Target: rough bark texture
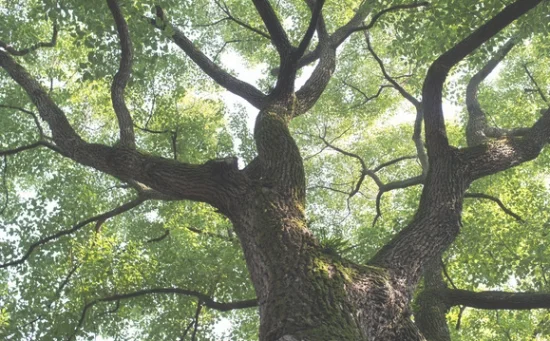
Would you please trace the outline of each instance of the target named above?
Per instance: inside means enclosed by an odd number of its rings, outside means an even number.
[[[287,127],[291,119],[306,112],[319,98],[331,77],[335,64],[336,48],[352,33],[358,30],[370,11],[371,2],[366,0],[347,24],[328,36],[321,12],[322,2],[308,2],[313,13],[310,28],[298,48],[292,47],[268,0],[254,0],[255,5],[281,58],[279,75],[275,91],[268,95],[226,73],[198,50],[176,27],[172,39],[193,61],[222,86],[246,99],[260,110],[254,132],[258,157],[243,170],[238,170],[236,159],[212,160],[200,165],[193,165],[147,155],[134,150],[131,119],[123,100],[125,83],[130,72],[131,44],[119,9],[113,9],[123,47],[123,58],[118,77],[113,84],[113,103],[120,122],[122,146],[116,147],[87,143],[73,129],[63,112],[35,80],[6,52],[0,49],[0,65],[27,93],[50,128],[56,148],[66,157],[131,183],[144,186],[169,199],[194,200],[209,203],[230,219],[240,240],[259,304],[261,341],[317,341],[342,340],[413,341],[425,339],[411,319],[410,302],[426,267],[432,263],[425,280],[426,289],[418,298],[417,323],[429,340],[449,340],[443,314],[453,302],[467,303],[473,298],[460,291],[447,289],[442,281],[439,266],[433,264],[454,240],[460,231],[462,203],[466,189],[475,179],[504,170],[536,157],[550,137],[550,111],[546,112],[525,137],[506,138],[460,150],[449,145],[442,113],[442,88],[447,75],[452,67],[518,17],[540,2],[536,0],[521,0],[512,4],[437,59],[429,69],[424,85],[422,103],[417,103],[417,108],[424,116],[429,165],[420,202],[418,211],[410,224],[400,232],[365,265],[353,264],[323,250],[309,230],[305,218],[305,174],[299,150]],[[298,68],[318,57],[319,63],[302,89],[294,91],[294,79]],[[312,35],[312,26],[317,28],[319,43],[313,52],[302,57]],[[162,10],[157,9],[156,28],[165,29],[167,25]],[[495,302],[504,295],[486,294],[485,298]]]
[[[428,341],[449,341],[451,340],[446,318],[446,314],[449,310],[450,306],[445,298],[444,291],[448,288],[442,277],[442,264],[440,259],[436,259],[433,263],[428,266],[425,272],[422,291],[417,295],[414,307],[414,313],[415,321],[422,333]]]

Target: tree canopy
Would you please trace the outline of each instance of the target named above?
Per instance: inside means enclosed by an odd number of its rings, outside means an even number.
[[[550,136],[550,2],[529,0],[438,0],[254,1],[230,0],[160,1],[0,0],[0,315],[0,338],[9,340],[288,340],[259,328],[270,298],[260,277],[278,278],[266,250],[279,242],[286,251],[285,236],[266,232],[281,206],[288,213],[279,225],[300,230],[321,273],[337,272],[349,283],[361,283],[356,269],[389,269],[395,289],[402,278],[406,307],[399,307],[428,340],[541,340],[550,339],[550,272],[549,152],[544,148]],[[237,216],[239,202],[255,201],[267,218],[247,225],[250,207]],[[406,247],[412,261],[405,263],[399,251]],[[416,246],[408,235],[425,235]],[[251,192],[273,204],[265,207]],[[442,221],[427,217],[432,208]],[[282,267],[280,278],[294,269]]]

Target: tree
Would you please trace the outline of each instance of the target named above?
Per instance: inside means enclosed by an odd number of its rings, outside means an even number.
[[[76,339],[98,335],[117,338],[172,339],[210,339],[221,311],[239,310],[229,317],[238,326],[234,338],[269,340],[435,340],[483,338],[522,339],[549,336],[547,311],[518,314],[497,311],[550,308],[545,272],[548,266],[546,198],[548,179],[544,149],[550,135],[550,112],[548,108],[548,2],[542,0],[401,2],[371,1],[326,2],[319,0],[270,2],[266,0],[241,1],[187,2],[165,0],[154,6],[146,1],[43,1],[3,1],[4,24],[0,29],[1,103],[4,204],[2,208],[2,334],[8,339]],[[240,80],[216,61],[228,48],[251,66],[261,64],[266,71],[260,87]],[[215,95],[217,88],[204,75],[226,90],[244,99],[258,111],[252,136],[248,133],[243,112],[223,105]],[[444,120],[445,98],[456,104],[466,101],[465,127]],[[397,112],[411,110],[415,112],[412,143],[407,141],[411,123],[387,119]],[[480,86],[504,59],[508,60],[492,87]],[[310,75],[298,90],[295,82],[302,73]],[[494,312],[465,312],[464,307],[498,310]],[[475,201],[477,211],[464,203],[465,199]],[[259,337],[255,325],[255,312],[259,311]],[[224,117],[232,117],[229,131]],[[458,324],[451,332],[448,321]],[[524,292],[496,291],[505,288]]]

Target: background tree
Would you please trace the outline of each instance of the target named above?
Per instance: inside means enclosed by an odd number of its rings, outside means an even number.
[[[73,340],[101,336],[116,339],[404,340],[543,339],[549,335],[548,310],[526,310],[550,307],[547,277],[548,192],[547,153],[542,152],[550,134],[548,102],[548,2],[539,0],[402,2],[372,1],[193,1],[42,1],[1,1],[0,52],[0,106],[3,203],[0,207],[2,229],[0,335],[7,339]],[[234,75],[227,56],[239,57],[243,65],[263,71],[259,81],[245,82]],[[224,104],[220,87],[244,99],[257,113],[252,133],[245,106]],[[221,336],[219,328],[231,321],[231,335]]]

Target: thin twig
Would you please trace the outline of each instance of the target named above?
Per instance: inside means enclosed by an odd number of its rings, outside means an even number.
[[[21,107],[0,104],[0,108],[12,109],[17,110],[26,114],[30,115],[33,119],[37,128],[42,136],[44,135],[43,129],[39,121],[38,116],[37,114],[29,110],[25,109]]]
[[[468,198],[485,199],[490,200],[498,204],[498,205],[506,214],[511,216],[516,220],[520,222],[525,222],[522,218],[504,205],[501,200],[493,196],[482,193],[466,193],[464,198]]]
[[[158,237],[152,238],[146,241],[146,243],[150,243],[157,242],[161,241],[168,237],[170,233],[170,230],[167,229],[162,235]]]
[[[410,156],[406,156],[400,157],[395,159],[381,164],[372,170],[375,173],[379,171],[384,168],[394,164],[405,160],[416,159],[419,157],[416,155],[412,155]]]
[[[2,179],[2,185],[4,192],[4,198],[5,196],[4,204],[1,210],[0,211],[0,216],[2,216],[7,208],[9,203],[9,191],[7,185],[7,174],[8,166],[7,155],[4,155],[3,158]]]
[[[394,87],[391,85],[381,85],[378,90],[376,94],[369,96],[363,91],[357,87],[352,84],[349,83],[344,80],[341,80],[342,83],[357,92],[361,94],[361,95],[364,99],[361,103],[353,106],[349,109],[354,109],[356,108],[364,105],[370,101],[374,99],[379,97],[384,89]]]
[[[237,18],[234,17],[231,13],[226,3],[225,2],[215,1],[218,6],[227,16],[228,17],[223,18],[212,24],[210,26],[226,20],[230,20],[234,22],[240,26],[249,30],[257,34],[266,39],[271,40],[271,36],[263,31],[259,29],[257,29],[247,24],[241,20]]]
[[[74,340],[86,317],[87,311],[90,309],[96,304],[104,302],[112,302],[129,299],[151,294],[173,294],[196,297],[201,301],[203,305],[211,309],[222,311],[228,311],[238,309],[243,309],[257,307],[258,303],[256,299],[232,302],[217,302],[212,297],[197,291],[179,288],[168,287],[170,288],[154,288],[141,290],[124,294],[117,294],[101,298],[95,299],[85,305],[78,323],[75,329],[68,339],[70,341]]]
[[[431,4],[428,2],[419,2],[421,3],[416,3],[399,5],[393,6],[383,10],[374,15],[371,20],[367,25],[357,27],[351,30],[351,32],[365,31],[371,29],[382,16],[387,13],[404,9],[410,9],[427,6]]]
[[[199,321],[200,315],[203,305],[201,301],[199,300],[197,303],[197,307],[194,319],[194,325],[193,332],[191,337],[191,341],[195,341],[199,325]]]
[[[544,93],[536,81],[534,77],[529,70],[526,63],[523,66],[528,76],[535,86],[536,89],[539,94],[544,102],[547,104],[549,104],[548,100],[545,95]]]
[[[139,205],[147,199],[141,196],[133,200],[117,207],[109,211],[87,219],[76,224],[69,229],[63,230],[48,236],[44,237],[30,245],[26,253],[20,258],[16,260],[2,264],[0,264],[0,268],[4,268],[21,264],[29,258],[34,251],[38,247],[47,243],[78,231],[79,230],[90,223],[106,219],[108,219],[125,212]]]

